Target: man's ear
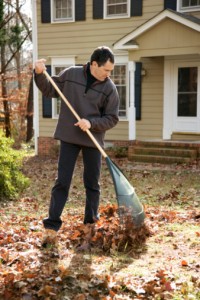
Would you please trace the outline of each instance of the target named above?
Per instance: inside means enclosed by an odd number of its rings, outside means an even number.
[[[91,65],[94,67],[97,67],[98,65],[96,61],[93,61]]]

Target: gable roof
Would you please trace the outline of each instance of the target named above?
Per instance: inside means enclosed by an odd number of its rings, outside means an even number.
[[[161,12],[155,16],[151,19],[144,23],[128,34],[113,44],[114,49],[120,49],[118,50],[129,49],[138,49],[139,47],[137,43],[134,39],[146,32],[148,30],[152,28],[167,18],[168,18],[188,27],[199,32],[200,32],[200,19],[193,16],[188,15],[168,9],[166,9]]]

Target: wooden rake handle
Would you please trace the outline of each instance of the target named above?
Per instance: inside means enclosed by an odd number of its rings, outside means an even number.
[[[51,77],[47,72],[45,69],[43,72],[44,74],[51,83],[60,96],[66,104],[70,110],[79,122],[81,119],[79,115],[78,115],[67,99],[58,87]],[[86,132],[95,145],[101,153],[104,158],[106,158],[108,156],[103,149],[99,144],[93,135],[88,128],[85,132]]]

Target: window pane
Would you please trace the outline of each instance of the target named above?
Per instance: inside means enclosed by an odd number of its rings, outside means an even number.
[[[128,14],[128,0],[107,0],[107,13],[108,17],[110,15],[120,15],[120,14],[124,15]]]
[[[189,68],[179,68],[178,73],[178,116],[187,117],[196,117],[197,115],[197,67],[193,67]]]
[[[61,71],[65,69],[67,67],[60,66],[56,66],[55,69],[55,75],[58,75]]]
[[[182,7],[184,8],[188,7],[192,7],[199,6],[200,4],[200,0],[182,0]]]
[[[178,116],[181,117],[196,117],[197,115],[197,106],[196,95],[189,95],[179,94],[178,97]]]
[[[119,112],[119,116],[121,116],[125,117],[126,115],[126,101],[127,95],[126,76],[126,65],[115,65],[114,69],[111,74],[111,78],[115,84],[117,88],[119,95],[120,101]]]
[[[198,2],[200,1],[196,0],[191,0],[191,4],[189,5],[193,6],[197,6],[199,3]]]
[[[59,96],[57,99],[56,97],[54,104],[55,102],[55,115],[58,115],[60,112],[61,103],[61,99]],[[55,69],[55,75],[58,75],[61,71],[65,69],[67,67],[61,66],[55,66],[54,71]]]
[[[112,78],[115,84],[117,85],[121,84],[120,85],[124,84],[125,86],[126,82],[126,65],[115,65],[114,70],[112,72]]]
[[[188,7],[189,5],[189,1],[191,0],[182,0],[182,7]]]
[[[72,19],[72,0],[54,0],[55,14],[55,18],[58,19]]]

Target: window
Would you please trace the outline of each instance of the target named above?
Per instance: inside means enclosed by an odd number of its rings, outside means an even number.
[[[105,9],[104,14],[104,18],[109,18],[130,17],[130,0],[104,0],[104,5]]]
[[[57,75],[63,70],[73,65],[75,65],[75,59],[73,58],[52,58],[52,75]],[[60,96],[59,98],[53,98],[52,101],[52,118],[56,118],[57,119],[60,112],[61,100]]]
[[[53,14],[53,22],[64,21],[74,21],[74,0],[52,0],[53,10],[52,8]]]
[[[197,67],[185,67],[183,68],[179,68],[178,71],[178,114],[177,112],[178,117],[196,117],[197,115],[197,75],[198,71]]]
[[[61,103],[61,99],[60,97],[58,98],[53,98],[53,112],[52,114],[54,118],[58,118],[58,117],[60,110]],[[53,73],[54,75],[58,75],[61,71],[65,69],[68,66],[53,66]]]
[[[115,64],[114,70],[113,70],[111,74],[111,78],[115,84],[117,88],[119,95],[120,100],[119,115],[121,117],[126,118],[127,116],[126,110],[127,106],[127,66],[126,64]]]
[[[58,118],[59,113],[60,113],[61,100],[60,96],[59,98],[54,98],[52,99],[53,103],[52,110],[53,108],[53,110],[52,114],[53,118]],[[53,69],[53,75],[57,75],[68,66],[55,66],[54,64]]]
[[[179,6],[181,10],[192,10],[190,9],[195,10],[200,9],[200,0],[179,0],[180,3]]]

